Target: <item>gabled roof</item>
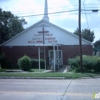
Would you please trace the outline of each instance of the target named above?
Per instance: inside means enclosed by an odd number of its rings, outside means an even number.
[[[37,25],[42,22],[44,22],[59,29],[67,33],[72,35],[73,36],[77,38],[80,38],[78,36],[60,27],[48,21],[42,19],[42,20],[39,21],[31,26],[20,33],[13,37],[7,41],[1,44],[0,46],[2,46],[11,41],[17,37],[23,34],[25,33],[23,32],[26,32]],[[84,39],[81,40],[84,41],[91,45],[91,42],[88,41]]]

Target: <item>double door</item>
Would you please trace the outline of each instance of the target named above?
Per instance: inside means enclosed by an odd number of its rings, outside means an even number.
[[[53,50],[49,50],[49,65],[54,65],[54,61],[55,61],[55,65],[62,65],[63,64],[63,56],[62,56],[62,50],[55,50],[55,53],[54,52]],[[54,54],[55,54],[55,58],[54,58]],[[55,59],[55,60],[54,60]]]

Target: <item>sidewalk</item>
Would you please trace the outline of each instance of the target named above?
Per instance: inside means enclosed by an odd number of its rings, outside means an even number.
[[[66,73],[67,71],[67,65],[60,67],[59,71],[58,69],[57,72]],[[19,70],[7,70],[4,72],[20,72],[25,73],[27,71]],[[33,72],[36,73],[45,73],[54,72],[51,70],[45,70],[41,72]]]
[[[66,73],[67,71],[67,65],[65,65],[61,67],[57,72]]]

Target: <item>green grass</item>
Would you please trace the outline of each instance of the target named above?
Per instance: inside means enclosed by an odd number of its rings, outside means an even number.
[[[73,79],[85,77],[91,77],[100,76],[100,73],[77,73],[73,72],[61,73],[56,72],[42,73],[41,72],[44,71],[44,69],[40,69],[41,70],[39,71],[39,69],[31,69],[31,70],[32,71],[23,73],[21,72],[5,72],[5,69],[1,69],[0,67],[0,77],[27,77],[25,78],[29,77],[34,78],[39,78],[37,77],[42,78],[55,77],[62,77],[68,79]],[[35,73],[33,72],[37,72],[38,73]],[[39,72],[40,72],[39,74],[38,71]]]
[[[25,73],[13,72],[14,73],[8,72],[9,73],[4,72],[2,73],[0,73],[0,76],[3,77],[30,77],[37,78],[35,77],[39,78],[38,77],[44,78],[51,77],[63,77],[67,79],[73,79],[85,77],[94,77],[100,75],[100,74],[84,73],[69,73],[71,72],[65,73],[59,73],[55,72],[49,73],[37,73],[29,72]]]

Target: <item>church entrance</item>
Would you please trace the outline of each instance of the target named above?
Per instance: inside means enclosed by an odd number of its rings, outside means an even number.
[[[63,65],[63,61],[62,50],[55,50],[55,65]],[[54,65],[54,51],[53,50],[49,50],[49,65]]]

